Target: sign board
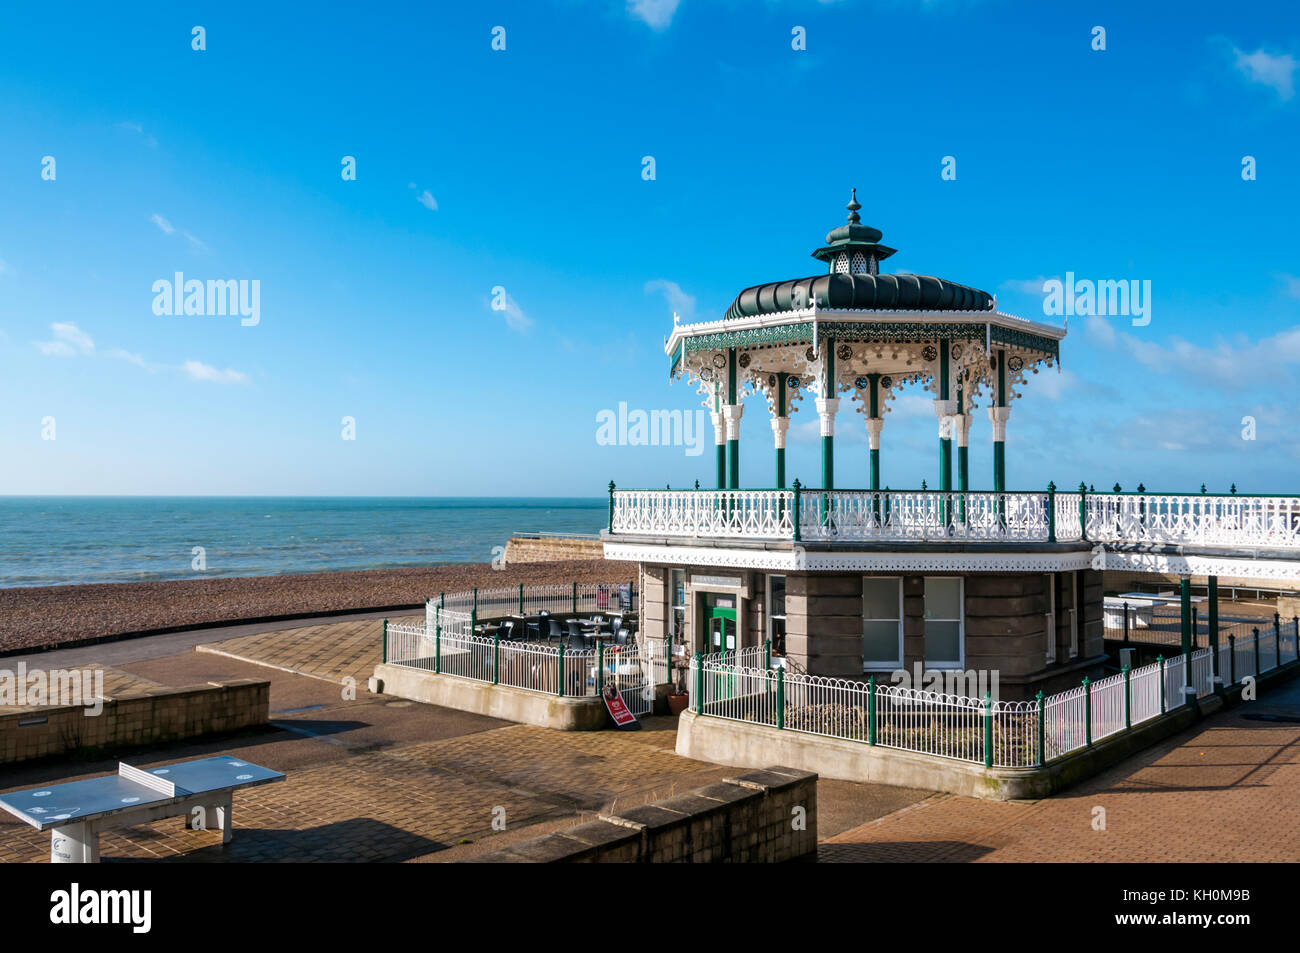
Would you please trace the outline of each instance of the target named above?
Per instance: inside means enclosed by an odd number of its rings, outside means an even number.
[[[710,589],[722,588],[727,589],[742,589],[743,581],[741,577],[698,575],[692,575],[691,580],[693,588]]]
[[[626,706],[617,688],[612,684],[605,687],[602,694],[607,710],[618,728],[626,730],[639,730],[641,726],[635,717]]]

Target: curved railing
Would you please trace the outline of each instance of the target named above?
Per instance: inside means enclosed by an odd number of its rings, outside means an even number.
[[[1087,542],[1107,544],[1168,544],[1300,550],[1300,497],[1197,494],[1058,492],[985,492],[885,490],[827,490],[797,487],[789,489],[722,490],[611,490],[609,534],[735,539],[867,542],[914,541]]]

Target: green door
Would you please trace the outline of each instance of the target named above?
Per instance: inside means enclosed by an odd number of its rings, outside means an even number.
[[[732,608],[711,607],[710,611],[709,624],[709,653],[733,651],[737,648],[736,635],[736,610]],[[720,701],[732,698],[735,694],[735,675],[724,669],[715,674],[712,687],[712,701]]]

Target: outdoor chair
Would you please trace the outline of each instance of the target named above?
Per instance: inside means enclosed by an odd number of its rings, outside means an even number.
[[[498,632],[499,637],[506,640],[512,640],[515,635],[515,621],[508,620],[501,623]]]
[[[569,647],[577,649],[585,649],[587,646],[587,638],[582,630],[581,623],[575,619],[567,619],[568,637],[568,643]]]
[[[620,627],[618,631],[615,640],[617,645],[623,646],[628,644],[630,634],[628,629]]]
[[[564,631],[559,620],[553,618],[549,618],[545,621],[548,623],[548,630],[547,639],[561,640],[564,636]]]

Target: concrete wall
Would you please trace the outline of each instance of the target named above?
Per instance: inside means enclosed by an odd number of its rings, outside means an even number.
[[[474,858],[471,862],[502,863],[590,862],[693,863],[774,863],[814,858],[817,847],[817,774],[784,767],[769,767],[616,815],[601,815],[599,819]]]
[[[609,715],[601,698],[563,698],[508,686],[497,685],[390,664],[381,664],[375,667],[371,688],[374,692],[527,724],[567,731],[589,731],[604,729]]]
[[[222,682],[158,691],[144,696],[104,701],[103,710],[97,715],[88,715],[84,707],[72,706],[30,708],[0,715],[0,764],[55,755],[83,748],[116,748],[183,740],[210,734],[234,731],[266,724],[269,717],[269,681],[235,679]]]
[[[597,539],[549,537],[516,536],[508,539],[505,555],[506,564],[546,562],[578,560],[599,560],[604,558],[603,544]]]

